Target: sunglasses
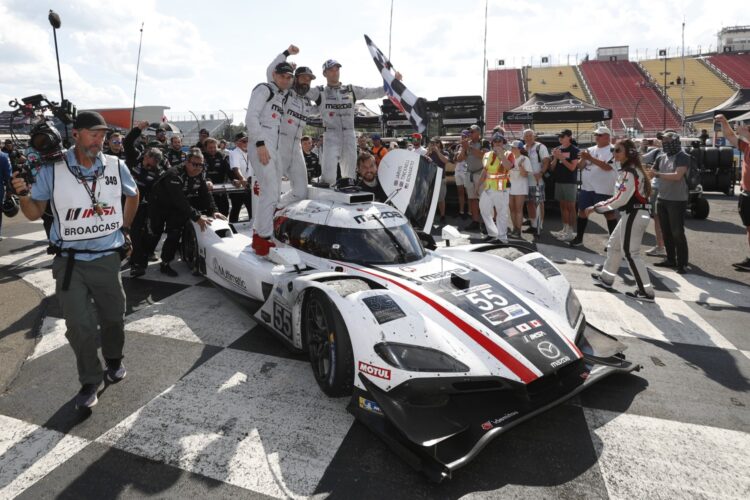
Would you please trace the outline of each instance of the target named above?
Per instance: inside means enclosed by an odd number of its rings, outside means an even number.
[[[111,141],[112,144],[122,144],[122,141]]]
[[[204,165],[203,164],[202,162],[194,162],[193,161],[189,162],[190,165],[197,168],[201,168],[202,169]]]

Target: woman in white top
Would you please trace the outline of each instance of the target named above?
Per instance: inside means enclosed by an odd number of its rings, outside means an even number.
[[[514,168],[510,169],[510,212],[513,229],[511,233],[512,236],[521,237],[521,229],[523,221],[523,207],[527,197],[529,185],[528,174],[533,170],[523,141],[516,141],[511,144],[511,151],[515,160]]]

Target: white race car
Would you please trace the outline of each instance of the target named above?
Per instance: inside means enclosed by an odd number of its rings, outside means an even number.
[[[431,226],[441,174],[428,160],[408,151],[393,151],[381,161],[379,177],[386,192],[394,191],[389,204],[373,202],[371,194],[309,187],[309,198],[277,212],[274,223],[276,245],[267,259],[256,256],[251,248],[252,231],[249,223],[233,224],[215,219],[204,233],[193,223],[183,238],[182,258],[220,288],[240,299],[249,312],[292,350],[308,353],[313,375],[323,391],[331,397],[351,396],[349,410],[416,468],[439,481],[472,459],[491,439],[519,423],[567,399],[611,373],[629,372],[639,367],[624,360],[624,344],[586,324],[579,301],[568,282],[551,261],[529,247],[488,244],[451,245],[458,232],[444,229],[447,245],[438,247],[423,230]]]

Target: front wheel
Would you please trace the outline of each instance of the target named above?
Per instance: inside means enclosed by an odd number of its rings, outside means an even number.
[[[709,214],[710,208],[708,200],[702,197],[700,197],[695,200],[691,209],[692,216],[696,219],[706,219]]]
[[[354,363],[350,338],[344,322],[335,306],[325,293],[317,289],[312,289],[306,295],[303,307],[303,332],[305,336],[311,365],[315,379],[325,394],[332,397],[346,396],[351,394],[354,381]]]

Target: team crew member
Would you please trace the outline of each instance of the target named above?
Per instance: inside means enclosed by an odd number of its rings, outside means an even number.
[[[509,212],[509,172],[513,167],[515,160],[513,154],[504,150],[505,140],[503,136],[497,134],[492,137],[492,151],[485,154],[483,160],[484,170],[480,178],[480,184],[483,188],[479,201],[479,207],[489,239],[507,243],[507,235]],[[493,211],[497,212],[496,224],[493,220]]]
[[[315,153],[311,137],[307,136],[303,136],[301,140],[301,145],[306,166],[308,179],[308,182],[312,182],[314,178],[320,177],[321,173],[321,168],[319,160],[319,156]]]
[[[56,282],[56,293],[66,324],[66,337],[75,354],[81,388],[75,398],[76,408],[91,408],[98,403],[97,394],[104,376],[109,383],[119,382],[127,375],[123,362],[125,295],[120,277],[120,252],[129,253],[130,240],[128,233],[138,206],[138,189],[127,167],[116,157],[102,154],[107,125],[102,116],[95,112],[83,111],[78,113],[73,126],[74,146],[65,153],[64,160],[40,169],[32,188],[20,177],[13,178],[13,187],[21,196],[21,210],[29,220],[39,220],[49,200],[53,210],[54,218],[50,233],[50,242],[59,251],[53,262],[52,272]],[[102,368],[98,354],[99,337],[107,371]],[[121,199],[125,195],[124,211]]]
[[[205,214],[213,214],[214,218],[225,219],[224,215],[219,213],[202,174],[204,167],[204,158],[199,148],[193,148],[188,153],[186,163],[182,166],[169,168],[152,186],[149,213],[150,232],[145,250],[147,255],[153,253],[163,232],[167,234],[166,239],[162,247],[160,271],[170,277],[175,277],[179,274],[169,265],[175,256],[184,227],[188,220],[198,223],[203,232],[211,221]]]
[[[724,115],[716,115],[715,120],[722,125],[723,134],[731,144],[739,149],[742,154],[742,165],[740,185],[741,191],[738,204],[738,209],[742,223],[746,228],[748,244],[750,248],[750,125],[740,125],[736,134],[730,126]],[[737,270],[744,271],[750,271],[750,256],[736,263],[732,264]]]
[[[512,225],[513,229],[511,235],[520,238],[523,219],[523,208],[528,194],[529,182],[528,178],[531,171],[531,165],[523,141],[517,141],[512,143],[511,148],[511,152],[515,160],[514,168],[512,168],[509,174],[510,184],[510,212]]]
[[[234,179],[232,182],[238,187],[244,187],[245,191],[230,195],[232,205],[229,217],[229,222],[237,222],[243,204],[247,211],[249,219],[252,219],[252,194],[250,188],[252,184],[253,170],[248,158],[247,150],[248,146],[248,137],[246,133],[242,132],[235,136],[235,140],[236,148],[229,153],[229,162]]]
[[[180,137],[175,135],[170,138],[170,147],[166,153],[166,160],[170,167],[178,166],[184,163],[187,159],[187,155],[182,149],[182,141]]]
[[[133,176],[137,185],[140,197],[139,206],[131,227],[131,233],[133,252],[130,259],[131,264],[130,277],[138,277],[144,275],[146,271],[147,259],[146,248],[149,242],[148,234],[149,218],[148,214],[151,189],[161,174],[160,164],[164,158],[159,148],[149,148],[139,163],[132,171]]]
[[[654,293],[646,267],[639,255],[642,239],[650,221],[650,182],[641,164],[639,154],[635,145],[631,140],[627,139],[618,142],[614,150],[614,158],[622,165],[616,181],[614,196],[584,210],[589,214],[594,211],[601,213],[617,210],[625,213],[610,236],[607,246],[607,256],[601,272],[592,274],[592,278],[603,287],[611,288],[624,254],[637,285],[637,289],[625,293],[630,297],[643,301],[654,302]]]
[[[281,208],[293,202],[307,198],[307,188],[308,182],[306,165],[301,145],[301,141],[308,117],[312,113],[309,101],[305,96],[309,91],[311,82],[316,78],[310,68],[303,66],[296,68],[292,85],[284,104],[284,114],[279,131],[279,160],[282,166],[282,175],[288,178],[292,188],[280,198],[276,208]],[[266,71],[269,83],[273,81],[273,69],[278,64],[286,61],[287,55],[294,55],[299,53],[299,49],[294,45],[290,45],[287,50],[277,56]]]
[[[105,147],[104,154],[115,156],[124,161],[126,160],[126,156],[125,151],[123,145],[123,139],[122,135],[118,132],[112,132],[107,141],[107,146]]]
[[[554,149],[550,166],[555,178],[555,198],[559,201],[562,214],[563,229],[559,232],[552,232],[553,236],[563,241],[572,241],[575,237],[573,230],[576,218],[575,206],[576,200],[577,170],[579,151],[572,143],[572,130],[566,129],[557,134],[561,145]]]
[[[209,138],[205,140],[204,160],[206,165],[205,176],[209,182],[208,187],[210,191],[213,190],[214,185],[224,184],[229,182],[229,178],[233,175],[229,163],[226,153],[218,149],[218,141],[214,138]],[[225,217],[229,215],[229,199],[226,192],[217,192],[212,194],[219,212],[223,214]]]
[[[578,201],[578,212],[576,237],[569,242],[569,246],[578,246],[582,244],[584,234],[588,221],[586,213],[587,208],[609,198],[618,173],[616,167],[610,138],[611,132],[607,127],[598,127],[594,133],[596,145],[580,152],[580,160],[578,167],[581,172],[581,188]],[[617,213],[613,211],[604,214],[610,236],[617,224]]]
[[[388,152],[388,148],[382,143],[381,136],[375,132],[371,137],[373,147],[371,148],[371,152],[375,159],[377,167],[379,165],[382,159]]]
[[[658,156],[653,168],[653,176],[659,180],[659,193],[657,199],[657,212],[659,218],[667,256],[664,260],[653,265],[660,267],[675,267],[678,273],[683,274],[687,273],[688,255],[688,246],[684,226],[685,214],[689,194],[687,182],[685,178],[690,166],[690,156],[682,150],[679,133],[673,132],[664,132],[662,140],[662,154]]]
[[[527,209],[529,217],[530,227],[523,231],[525,233],[538,234],[539,230],[543,224],[544,214],[545,189],[544,182],[544,175],[549,168],[550,160],[549,151],[545,145],[536,141],[536,133],[531,129],[525,129],[523,133],[524,146],[528,154],[532,171],[529,177],[529,188],[527,204]]]
[[[197,143],[192,147],[197,148],[199,148],[204,154],[205,152],[205,143],[206,139],[208,139],[210,135],[208,130],[204,128],[202,128],[199,132],[199,139]]]
[[[341,64],[332,59],[323,63],[323,74],[328,82],[326,86],[319,86],[311,88],[307,96],[318,105],[325,130],[323,154],[321,163],[323,172],[321,181],[333,185],[336,181],[337,164],[340,164],[341,176],[353,178],[355,174],[356,152],[356,140],[354,126],[355,104],[357,100],[381,98],[386,95],[384,86],[367,88],[350,85],[343,86],[339,79]],[[401,74],[397,71],[394,78],[401,80]]]
[[[276,65],[272,74],[273,83],[260,83],[252,90],[245,121],[247,126],[250,144],[248,154],[255,173],[259,181],[260,195],[254,219],[254,233],[252,247],[258,256],[268,255],[271,247],[276,245],[270,240],[273,232],[273,215],[279,201],[283,168],[279,155],[279,134],[284,112],[284,101],[293,78],[294,71],[292,66],[285,61]]]
[[[383,203],[387,200],[387,196],[379,182],[377,175],[378,169],[375,159],[371,153],[363,152],[358,156],[357,160],[358,184],[364,192],[373,193],[375,201]]]

